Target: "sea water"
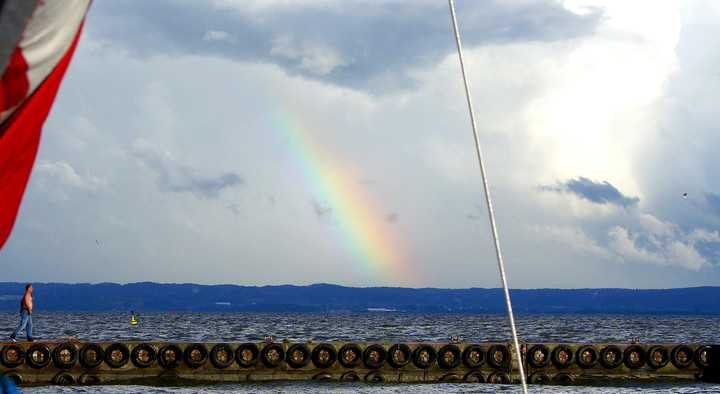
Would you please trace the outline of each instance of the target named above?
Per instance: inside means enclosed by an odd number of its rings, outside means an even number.
[[[511,335],[506,315],[368,313],[364,314],[264,313],[145,313],[138,310],[134,314],[140,324],[130,325],[130,312],[36,312],[33,318],[35,336],[43,340],[78,334],[81,341],[107,342],[118,341],[228,342],[259,342],[271,335],[278,342],[286,339],[292,342],[372,342],[445,343],[452,337],[460,337],[463,342],[511,342]],[[720,344],[720,316],[570,315],[516,315],[515,319],[520,341],[528,343],[586,342],[591,343],[627,343],[634,337],[649,343]],[[279,393],[289,392],[304,393],[470,393],[521,392],[520,385],[452,383],[381,383],[309,381],[197,384],[187,382],[160,386],[138,385],[60,386],[22,387],[22,393],[230,393],[234,392]],[[535,393],[692,393],[720,392],[720,385],[698,382],[643,382],[623,381],[586,386],[530,385],[529,391]],[[9,335],[19,322],[19,312],[0,312],[0,335]]]

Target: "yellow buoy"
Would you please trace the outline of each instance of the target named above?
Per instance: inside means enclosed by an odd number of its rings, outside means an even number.
[[[137,320],[135,319],[134,312],[131,312],[131,319],[130,324],[138,324]]]

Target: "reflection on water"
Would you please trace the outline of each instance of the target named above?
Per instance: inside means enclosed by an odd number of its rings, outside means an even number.
[[[285,338],[293,342],[353,341],[360,342],[445,342],[451,337],[461,337],[464,342],[510,342],[510,332],[506,315],[420,314],[402,314],[386,313],[364,314],[268,313],[151,313],[134,312],[140,324],[130,325],[130,313],[104,312],[40,312],[34,315],[35,335],[44,338],[51,338],[75,335],[86,341],[176,341],[199,342],[238,342],[261,341],[264,336],[272,336],[279,340]],[[719,316],[556,315],[517,315],[516,323],[520,340],[526,342],[627,342],[632,338],[641,338],[646,342],[671,343],[720,343]],[[18,312],[0,312],[0,327],[9,334],[19,322]]]
[[[510,342],[510,332],[506,315],[416,314],[377,313],[373,314],[227,313],[146,313],[134,311],[139,324],[130,325],[130,313],[98,312],[39,312],[34,315],[34,334],[41,339],[78,335],[82,341],[162,341],[185,342],[260,342],[266,336],[298,342],[341,342],[345,341],[393,343],[447,342],[450,337],[459,337],[465,342]],[[520,341],[528,343],[545,342],[566,342],[627,343],[632,338],[641,338],[645,343],[720,344],[720,317],[693,316],[547,315],[517,315],[516,320]],[[271,382],[206,385],[182,385],[170,387],[124,386],[33,387],[23,389],[28,393],[123,393],[132,392],[155,393],[220,393],[242,391],[259,392],[397,393],[411,391],[423,393],[487,393],[501,391],[518,392],[519,386],[484,385],[448,383],[418,384],[385,384],[310,382]],[[660,384],[624,382],[598,386],[531,386],[531,393],[615,393],[619,392],[666,393],[720,392],[720,386],[701,383],[664,383]],[[0,312],[0,328],[8,337],[19,321],[19,314],[15,312]]]

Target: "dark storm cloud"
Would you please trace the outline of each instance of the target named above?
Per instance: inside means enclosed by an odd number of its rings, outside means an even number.
[[[329,206],[325,205],[321,202],[313,199],[313,200],[308,201],[314,213],[320,220],[325,221],[332,222],[334,218],[333,215],[333,208]]]
[[[102,19],[102,23],[93,23],[87,34],[116,50],[120,47],[139,57],[188,54],[216,56],[238,60],[274,63],[289,73],[357,89],[377,92],[404,89],[418,82],[408,72],[437,64],[456,49],[447,4],[443,1],[392,1],[380,2],[352,1],[303,4],[289,2],[254,10],[212,9],[204,2],[160,0],[142,3],[143,12],[138,12],[136,2],[98,2],[92,6],[90,18]],[[540,1],[529,4],[498,1],[459,1],[456,7],[464,45],[469,46],[516,41],[551,41],[591,34],[603,15],[598,9],[581,16],[568,11],[557,1]],[[207,39],[210,31],[219,33],[216,39]],[[311,63],[325,62],[324,66],[307,65]],[[329,61],[324,56],[335,56],[335,61]],[[278,42],[283,42],[279,51]]]
[[[621,206],[628,209],[636,206],[639,201],[639,197],[628,197],[624,195],[607,181],[599,182],[583,177],[578,177],[577,179],[573,179],[563,182],[559,182],[557,186],[540,186],[539,189],[573,194],[579,197],[598,204],[611,204]]]
[[[156,183],[159,189],[163,192],[171,192],[180,193],[189,192],[201,198],[210,199],[217,198],[222,190],[242,184],[244,181],[239,175],[233,172],[227,172],[212,176],[203,175],[199,169],[185,165],[181,165],[158,153],[150,150],[145,150],[135,149],[133,152],[134,156],[141,160],[147,167],[156,172],[158,176]]]

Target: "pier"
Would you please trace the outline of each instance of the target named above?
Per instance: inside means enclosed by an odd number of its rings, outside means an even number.
[[[633,379],[718,381],[717,346],[677,344],[593,344],[561,343],[521,344],[519,350],[507,343],[461,343],[457,339],[444,344],[376,343],[294,343],[266,341],[256,343],[85,342],[69,340],[61,343],[5,343],[0,350],[0,373],[21,385],[50,384],[61,385],[100,384],[159,379],[180,379],[204,382],[233,382],[287,380],[317,380],[387,382],[431,382],[518,383],[519,379],[515,351],[520,350],[529,384],[550,384],[571,382],[591,384],[598,381]]]

